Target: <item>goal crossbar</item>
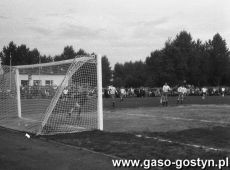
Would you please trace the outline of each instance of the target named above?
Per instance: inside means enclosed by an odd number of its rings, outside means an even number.
[[[53,66],[67,64],[73,63],[75,60],[79,61],[83,61],[87,59],[94,59],[94,57],[87,57],[89,56],[85,57],[84,56],[82,57],[78,57],[74,59],[63,60],[61,61],[56,61],[47,63],[43,63],[30,65],[24,65],[12,66],[13,68],[20,69],[32,68],[36,67],[40,67]],[[95,63],[96,63],[96,60],[89,60],[90,62]]]

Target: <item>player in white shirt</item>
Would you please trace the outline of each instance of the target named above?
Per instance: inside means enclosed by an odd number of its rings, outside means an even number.
[[[63,91],[62,97],[63,101],[67,101],[68,95],[68,91],[67,86]]]
[[[221,88],[222,96],[223,98],[225,95],[225,87],[223,87]]]
[[[166,82],[163,86],[162,91],[162,99],[161,97],[162,104],[163,106],[167,106],[168,104],[168,94],[171,89],[167,83]]]
[[[182,105],[184,98],[184,97],[187,92],[187,90],[185,86],[183,85],[179,87],[177,91],[178,91],[178,95],[177,104],[181,103]]]
[[[124,99],[125,94],[126,96],[126,92],[125,88],[121,87],[120,92],[120,101],[123,101]]]
[[[108,91],[112,99],[112,104],[114,108],[115,106],[115,99],[117,91],[115,87],[111,85],[109,86],[108,87]]]
[[[207,94],[208,89],[205,87],[204,87],[200,90],[202,90],[202,99],[206,99],[205,98]]]

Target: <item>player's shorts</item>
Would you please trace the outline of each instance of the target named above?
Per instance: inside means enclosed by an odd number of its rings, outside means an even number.
[[[111,97],[114,101],[115,99],[115,94],[111,94]]]
[[[126,95],[122,93],[120,95],[121,99],[122,98]]]
[[[202,92],[203,97],[204,96],[208,94],[206,92]]]
[[[163,92],[162,95],[162,100],[163,102],[167,102],[168,100],[168,92]]]
[[[184,96],[184,94],[180,92],[178,96],[178,100],[183,100]]]
[[[163,92],[163,94],[162,92],[163,96],[167,96],[168,94],[168,92]]]

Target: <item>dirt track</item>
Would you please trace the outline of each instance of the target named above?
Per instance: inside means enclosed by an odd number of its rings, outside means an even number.
[[[0,128],[0,169],[3,170],[50,170],[104,170],[108,170],[113,169],[111,160],[112,158],[99,154],[89,152],[84,150],[62,145],[63,144],[54,143],[36,138],[29,139],[25,137],[25,133],[16,132],[2,128]]]

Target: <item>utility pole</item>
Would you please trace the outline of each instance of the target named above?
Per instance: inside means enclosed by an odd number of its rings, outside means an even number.
[[[10,93],[11,91],[11,82],[12,84],[11,80],[12,68],[11,69],[12,65],[12,61],[11,54],[10,52]]]

